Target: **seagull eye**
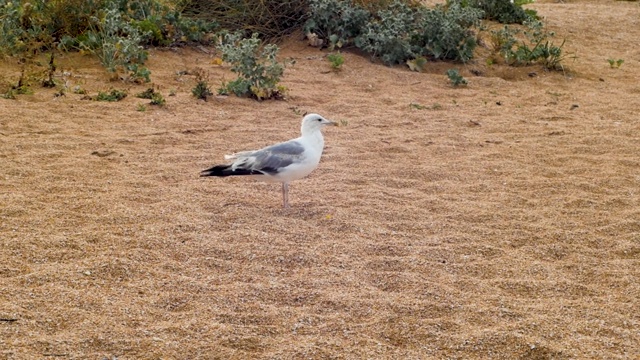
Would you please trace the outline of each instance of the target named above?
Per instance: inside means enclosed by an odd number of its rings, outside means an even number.
[[[318,119],[316,120],[320,122],[321,120],[322,119]]]

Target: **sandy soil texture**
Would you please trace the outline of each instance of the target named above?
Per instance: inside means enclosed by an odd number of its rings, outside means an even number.
[[[132,95],[147,87],[107,81],[97,60],[72,54],[59,59],[59,71],[67,71],[70,88],[80,85],[92,94],[112,87],[129,89],[130,96],[118,103],[81,100],[82,95],[53,96],[55,90],[37,89],[36,93],[0,103],[0,359],[606,359],[640,359],[640,78],[640,7],[637,1],[550,1],[532,4],[578,59],[566,61],[566,73],[486,64],[482,58],[469,64],[432,63],[422,75],[401,67],[385,67],[357,54],[346,53],[342,72],[331,72],[325,54],[294,37],[282,44],[281,58],[294,58],[282,81],[290,89],[289,100],[259,102],[231,97],[197,101],[191,95],[195,77],[175,73],[200,67],[208,71],[213,89],[234,75],[211,61],[217,55],[196,49],[152,50],[149,63],[154,83],[168,101],[162,109]],[[199,178],[199,170],[224,161],[223,154],[255,148],[297,136],[303,112],[317,112],[343,124],[325,131],[326,148],[320,166],[309,178],[291,184],[290,210],[281,209],[280,186],[236,178]],[[471,83],[465,88],[452,88],[443,72],[455,66]],[[1,76],[15,79],[17,65],[4,62]],[[625,59],[620,69],[610,69],[607,58]]]

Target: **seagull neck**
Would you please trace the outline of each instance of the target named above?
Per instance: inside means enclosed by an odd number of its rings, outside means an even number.
[[[319,130],[312,130],[314,131],[310,131],[302,132],[302,138],[306,139],[309,143],[314,145],[321,149],[323,148],[324,144],[324,139],[321,131]]]

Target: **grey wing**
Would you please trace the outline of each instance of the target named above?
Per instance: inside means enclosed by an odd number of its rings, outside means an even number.
[[[242,154],[234,164],[238,167],[246,168],[262,172],[268,174],[276,174],[284,168],[295,162],[299,161],[303,158],[304,148],[302,144],[295,140],[289,141],[277,144],[246,154]]]

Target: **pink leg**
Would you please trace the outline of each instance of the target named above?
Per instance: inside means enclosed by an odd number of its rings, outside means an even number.
[[[283,202],[283,206],[284,208],[288,208],[289,207],[288,200],[288,183],[284,182],[283,181],[282,186]]]

